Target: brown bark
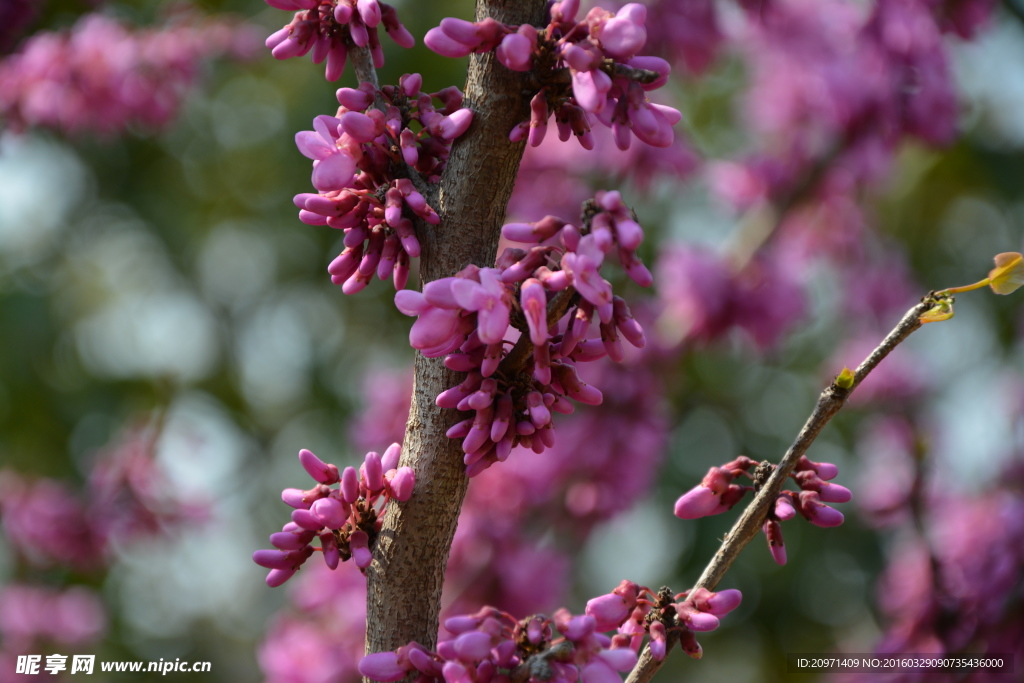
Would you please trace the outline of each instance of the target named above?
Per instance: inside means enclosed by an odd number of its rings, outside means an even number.
[[[368,571],[367,653],[393,650],[413,640],[431,648],[436,642],[442,585],[450,546],[467,485],[459,440],[446,438],[445,431],[465,415],[435,407],[436,394],[462,381],[462,374],[446,369],[441,359],[416,357],[413,399],[401,463],[415,469],[416,483],[412,497],[404,503],[390,506],[374,551],[375,561]],[[530,116],[526,75],[506,69],[490,54],[471,56],[464,105],[474,110],[474,121],[467,133],[456,141],[436,196],[428,197],[442,219],[438,227],[420,225],[419,236],[422,247],[420,270],[423,283],[452,275],[470,263],[488,267],[494,263],[500,230],[523,150],[523,143],[513,144],[507,140],[512,127]],[[488,15],[507,24],[542,23],[544,0],[477,0],[477,21]]]

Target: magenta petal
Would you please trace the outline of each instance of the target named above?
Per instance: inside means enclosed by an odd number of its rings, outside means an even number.
[[[431,308],[420,315],[410,330],[410,343],[412,347],[421,350],[438,348],[449,341],[457,331],[459,320],[458,312],[435,308]]]
[[[341,88],[336,91],[336,96],[340,104],[347,109],[354,111],[362,111],[368,108],[373,102],[373,94],[360,89],[346,88]]]
[[[363,657],[358,666],[358,670],[361,675],[375,681],[390,682],[402,680],[406,675],[407,669],[399,663],[398,655],[394,652],[382,652],[367,655]]]
[[[473,678],[471,678],[466,668],[457,662],[453,661],[447,661],[443,667],[443,677],[446,683],[473,683]]]
[[[316,132],[310,131],[301,131],[295,134],[296,145],[301,153],[308,158],[315,160],[323,160],[338,150],[328,144],[326,140]]]
[[[342,128],[349,136],[361,143],[370,143],[378,136],[377,125],[373,118],[362,113],[354,111],[350,111],[343,114],[340,119]]]
[[[844,521],[844,517],[842,513],[828,506],[823,505],[815,510],[808,521],[820,527],[828,528],[840,526]]]
[[[606,101],[606,97],[605,93],[600,92],[594,82],[594,71],[580,72],[572,70],[572,83],[574,96],[577,102],[585,111],[596,112],[603,108]]]
[[[532,53],[535,43],[525,36],[518,33],[506,35],[494,53],[501,63],[510,69],[517,71],[527,71],[531,68],[532,58]]]
[[[538,280],[531,278],[524,282],[521,288],[521,305],[529,327],[531,342],[536,346],[543,344],[548,340],[547,309],[547,295],[543,284]]]
[[[643,47],[647,37],[644,26],[629,19],[617,16],[605,23],[601,30],[599,38],[604,51],[613,57],[622,58],[630,57]]]
[[[344,507],[341,502],[334,498],[329,497],[327,498],[322,498],[314,502],[309,511],[326,527],[330,529],[339,529],[345,524],[347,517]]]
[[[844,503],[849,502],[852,498],[852,494],[850,490],[840,485],[826,482],[823,483],[819,492],[819,497],[823,502],[834,503]]]
[[[624,672],[630,671],[637,664],[637,654],[632,650],[627,647],[601,651],[598,655],[603,661],[617,671]]]
[[[395,293],[395,304],[399,311],[406,315],[413,316],[418,316],[430,310],[431,306],[426,300],[422,293],[411,290],[402,290]]]
[[[455,639],[454,646],[455,651],[459,658],[465,661],[476,662],[485,658],[490,654],[491,646],[491,637],[486,633],[479,631],[470,631],[460,635]]]
[[[473,120],[473,111],[467,108],[463,108],[456,111],[441,120],[440,127],[440,134],[443,139],[448,140],[453,140],[466,132]]]
[[[614,593],[610,593],[589,600],[586,605],[585,613],[595,619],[597,623],[597,631],[606,631],[618,628],[627,618],[631,612],[631,608],[623,597]]]
[[[357,166],[352,158],[342,153],[334,153],[317,162],[312,174],[312,182],[315,188],[322,192],[328,192],[334,190],[339,190],[351,184]]]
[[[510,313],[508,307],[499,301],[491,310],[483,310],[478,313],[479,319],[478,333],[481,341],[487,344],[493,344],[501,342],[509,326],[509,319]]]
[[[424,44],[430,49],[436,53],[446,57],[456,58],[468,56],[473,50],[473,46],[468,46],[453,39],[438,27],[435,27],[427,32],[424,38]]]
[[[694,611],[688,614],[686,622],[691,630],[701,632],[715,630],[720,624],[719,619],[714,615],[707,613]]]
[[[365,486],[371,492],[377,492],[382,490],[384,486],[383,481],[383,475],[384,471],[379,454],[372,451],[366,454],[364,464]]]
[[[719,616],[724,615],[738,607],[742,599],[742,592],[736,589],[728,589],[714,593],[707,601],[710,613]]]
[[[791,502],[787,496],[780,496],[776,501],[774,511],[777,518],[781,521],[785,521],[791,519],[795,516],[796,511]]]
[[[317,481],[322,484],[330,485],[339,481],[337,467],[331,464],[325,463],[309,450],[305,449],[301,449],[298,455],[300,463],[310,476]]]
[[[289,556],[289,554],[279,550],[272,550],[262,549],[254,552],[252,558],[257,565],[270,569],[294,569],[294,562]]]
[[[674,508],[674,514],[681,519],[696,519],[723,511],[719,509],[721,505],[720,496],[716,494],[710,489],[702,485],[698,485],[682,495],[676,502]]]
[[[464,278],[458,278],[450,283],[450,290],[452,297],[458,305],[460,307],[468,311],[476,311],[483,306],[486,299],[486,294],[481,284]]]
[[[674,125],[678,123],[682,120],[682,113],[678,110],[670,106],[654,103],[648,103],[651,108],[659,114],[667,121],[669,125]]]
[[[284,583],[296,573],[296,570],[292,569],[273,569],[268,574],[265,580],[267,585],[270,587],[278,587]]]
[[[403,501],[408,500],[411,496],[414,488],[415,480],[415,475],[412,469],[408,467],[399,467],[390,482],[392,497],[399,501]]]
[[[381,10],[380,6],[376,0],[358,0],[357,7],[360,17],[365,25],[371,28],[377,26],[381,20]]]
[[[346,467],[342,473],[340,489],[344,500],[350,504],[355,503],[359,497],[359,483],[357,471],[352,467]]]
[[[401,445],[397,443],[392,443],[381,456],[382,466],[385,472],[395,469],[398,467],[401,454]]]
[[[440,28],[446,35],[454,40],[469,46],[474,46],[480,43],[479,27],[476,23],[453,17],[446,17],[440,21]]]
[[[606,663],[600,659],[594,659],[585,665],[580,672],[580,680],[584,683],[621,683],[621,677]]]
[[[454,295],[453,285],[460,282],[468,282],[475,286],[477,283],[459,278],[443,278],[426,283],[423,288],[423,296],[431,305],[441,308],[453,310],[463,307]]]

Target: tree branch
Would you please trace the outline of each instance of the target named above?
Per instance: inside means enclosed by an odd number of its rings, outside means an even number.
[[[359,47],[348,41],[348,58],[353,67],[356,78],[359,83],[368,82],[372,84],[375,88],[379,88],[379,82],[376,70],[373,64],[371,51],[367,46]],[[376,102],[377,107],[383,109],[383,101],[381,100]]]
[[[401,463],[414,469],[417,481],[413,496],[404,503],[389,506],[374,552],[375,560],[367,572],[368,588],[366,652],[391,651],[414,640],[430,648],[436,643],[442,586],[447,558],[467,484],[459,439],[449,439],[444,432],[463,416],[456,411],[439,409],[434,401],[437,394],[460,382],[461,375],[446,368],[440,358],[429,359],[416,355],[415,386]],[[530,118],[527,75],[506,69],[490,53],[471,56],[464,104],[474,110],[474,121],[468,132],[454,142],[435,204],[442,221],[438,227],[426,226],[420,237],[422,249],[420,272],[423,283],[450,276],[471,262],[484,267],[494,265],[500,231],[525,143],[510,143],[507,134],[517,123]],[[508,24],[542,24],[545,0],[477,0],[477,21],[489,16]]]
[[[771,506],[799,459],[807,450],[828,422],[843,406],[853,391],[891,351],[922,325],[919,319],[935,302],[930,294],[906,313],[899,323],[856,369],[852,386],[846,390],[833,383],[822,392],[812,413],[775,470],[760,491],[745,509],[692,589],[704,588],[713,591],[742,550],[759,532]],[[663,663],[653,659],[646,645],[636,665],[625,683],[648,683]]]

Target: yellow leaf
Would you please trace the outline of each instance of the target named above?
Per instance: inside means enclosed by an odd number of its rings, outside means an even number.
[[[919,319],[921,323],[927,323],[944,321],[953,317],[954,313],[952,301],[947,299],[938,301],[930,308],[920,315]]]
[[[1010,294],[1024,284],[1024,255],[1014,252],[999,253],[995,258],[995,267],[989,274],[990,285],[993,291],[998,294]]]
[[[854,372],[847,367],[844,367],[842,371],[836,376],[835,381],[836,386],[843,389],[850,389],[853,385],[855,377]]]

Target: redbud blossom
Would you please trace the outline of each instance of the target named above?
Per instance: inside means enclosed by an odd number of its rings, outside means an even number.
[[[258,550],[252,555],[255,563],[272,570],[265,581],[273,588],[287,581],[317,549],[309,544],[318,537],[325,563],[330,570],[336,569],[341,561],[352,558],[361,571],[371,565],[373,558],[370,548],[376,536],[385,509],[390,499],[407,500],[412,493],[415,483],[414,472],[408,467],[383,469],[384,465],[397,465],[400,446],[392,443],[383,459],[374,452],[368,453],[359,472],[348,466],[339,474],[336,465],[325,463],[307,449],[300,450],[299,460],[308,473],[320,483],[311,490],[287,489],[282,494],[283,500],[294,508],[290,522],[269,538],[275,550]],[[339,483],[338,489],[330,486]]]

